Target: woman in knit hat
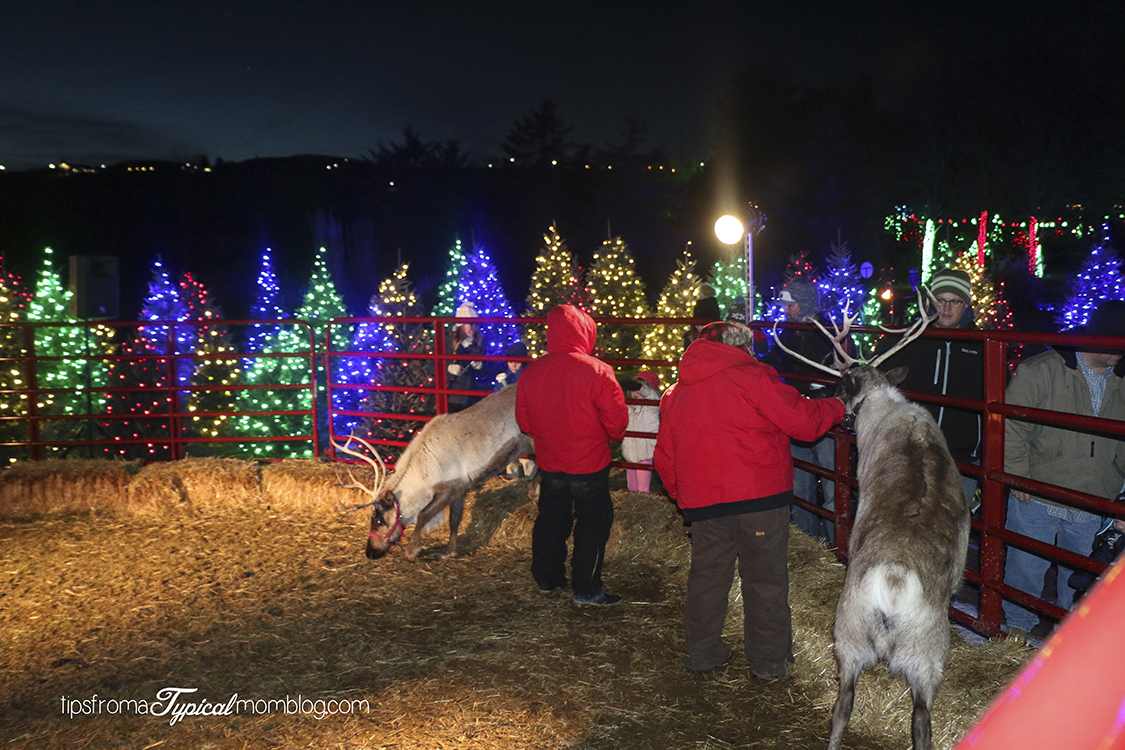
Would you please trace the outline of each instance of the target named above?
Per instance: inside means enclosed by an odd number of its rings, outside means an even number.
[[[449,336],[449,351],[460,356],[456,359],[449,360],[447,366],[447,387],[456,390],[482,390],[485,385],[480,380],[484,374],[483,361],[469,358],[485,354],[485,345],[477,324],[468,322],[455,324]],[[473,396],[453,394],[448,397],[449,413],[458,412],[481,400],[483,396]],[[456,318],[472,318],[479,317],[472,302],[465,301],[456,312]]]

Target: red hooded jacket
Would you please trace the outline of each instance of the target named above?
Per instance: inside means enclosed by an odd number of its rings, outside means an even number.
[[[660,407],[661,423],[653,462],[667,491],[683,510],[763,498],[793,491],[793,468],[789,437],[807,441],[817,439],[843,418],[845,408],[838,398],[810,400],[782,381],[774,368],[759,362],[744,349],[714,341],[697,340],[690,345],[680,361],[679,381],[664,394]]]
[[[591,317],[576,307],[562,304],[552,309],[547,316],[547,354],[532,361],[521,373],[517,389],[516,416],[520,429],[534,438],[537,463],[546,471],[579,474],[594,473],[608,465],[612,456],[610,443],[622,440],[628,423],[628,412],[623,393],[610,366],[590,356],[596,337],[596,325]]]

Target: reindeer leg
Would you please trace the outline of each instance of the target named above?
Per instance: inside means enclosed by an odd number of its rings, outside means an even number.
[[[839,750],[844,732],[850,720],[854,703],[855,686],[864,666],[858,659],[844,657],[840,655],[838,646],[837,660],[838,664],[838,694],[833,710],[830,741],[827,750]]]
[[[406,554],[409,559],[416,559],[421,552],[421,538],[422,532],[429,523],[448,506],[455,502],[459,502],[463,511],[464,497],[469,485],[463,480],[452,480],[454,481],[440,483],[434,486],[433,497],[430,502],[419,514],[415,522],[414,531],[406,549]],[[459,511],[456,519],[459,526],[461,515]],[[456,544],[453,540],[453,550],[455,554]],[[455,531],[451,529],[451,533],[455,535]]]
[[[449,506],[449,539],[446,552],[442,555],[442,559],[453,557],[457,557],[457,546],[458,530],[462,519],[465,502],[465,498],[463,493],[460,498],[451,502]]]

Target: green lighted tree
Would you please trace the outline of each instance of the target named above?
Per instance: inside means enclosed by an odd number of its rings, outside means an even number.
[[[104,402],[92,389],[105,383],[105,369],[99,358],[104,351],[98,329],[89,329],[71,316],[71,292],[65,288],[57,271],[52,249],[46,247],[44,261],[38,273],[35,293],[27,307],[26,321],[37,323],[70,323],[76,325],[49,325],[35,328],[35,355],[53,359],[41,360],[36,364],[36,386],[41,389],[60,389],[56,392],[41,393],[36,407],[39,414],[60,417],[88,414],[101,410]],[[84,420],[53,419],[41,422],[39,430],[40,439],[51,441],[73,440],[87,426]]]
[[[604,241],[601,251],[594,255],[594,261],[586,277],[586,288],[589,299],[589,311],[593,317],[640,318],[650,317],[650,308],[645,298],[643,282],[636,273],[634,260],[626,244],[620,237]],[[626,324],[603,324],[598,327],[596,350],[599,356],[612,359],[619,358],[638,359],[642,353],[642,343],[638,326]]]
[[[468,265],[468,260],[462,247],[461,241],[457,239],[450,251],[446,272],[438,291],[438,301],[430,314],[434,317],[450,317],[454,315],[459,304],[461,288],[461,277],[465,272]]]

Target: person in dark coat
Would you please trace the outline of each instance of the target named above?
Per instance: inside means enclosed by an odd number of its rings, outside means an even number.
[[[983,394],[983,344],[979,341],[933,337],[923,335],[892,356],[881,368],[886,371],[898,366],[906,366],[909,371],[899,388],[926,393],[980,400]],[[938,302],[938,316],[931,328],[976,330],[971,293],[971,281],[967,272],[944,268],[933,276],[930,290]],[[922,404],[934,417],[945,437],[952,457],[958,461],[979,465],[981,460],[982,416],[976,411],[932,404]],[[966,503],[974,507],[978,481],[976,477],[962,476]]]
[[[461,390],[482,390],[484,385],[481,380],[484,373],[483,360],[475,360],[470,357],[485,355],[485,344],[477,323],[457,323],[449,335],[450,352],[458,355],[457,359],[449,360],[447,366],[447,385],[450,389]],[[448,397],[449,413],[458,412],[480,401],[484,397],[455,394]],[[477,312],[471,302],[464,302],[456,312],[456,318],[471,318],[478,317]]]
[[[798,278],[786,283],[772,302],[785,310],[786,321],[808,323],[818,321],[823,325],[825,321],[821,312],[818,291],[813,282]],[[783,329],[778,331],[778,337],[785,346],[812,361],[832,366],[834,350],[832,342],[818,330]],[[835,485],[832,480],[821,479],[821,498],[817,496],[818,476],[795,467],[794,472],[794,492],[796,496],[830,510],[835,509]],[[792,457],[831,470],[835,467],[834,455],[835,440],[828,435],[811,442],[792,440]],[[792,522],[811,537],[823,539],[829,546],[834,545],[835,528],[833,523],[802,508],[794,507],[792,511]],[[775,344],[761,360],[780,371],[822,376],[822,372],[787,353]],[[784,380],[803,395],[813,397],[829,395],[824,386],[797,379]]]

